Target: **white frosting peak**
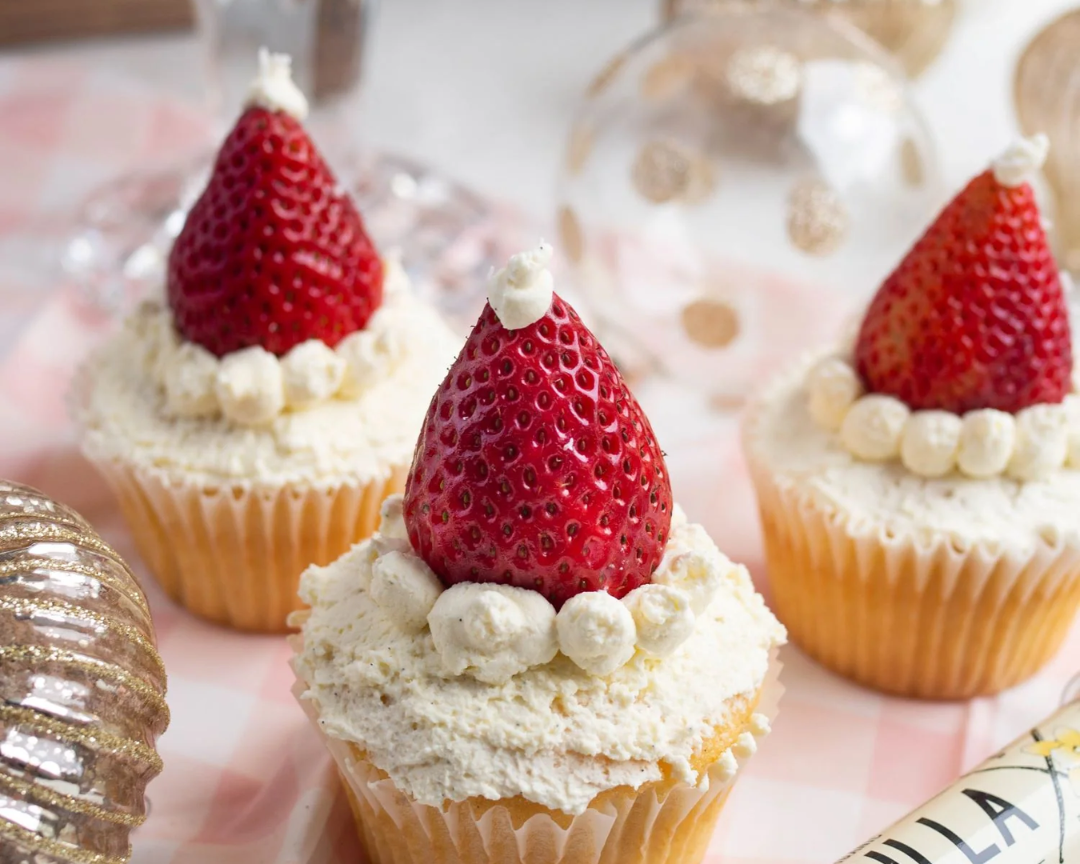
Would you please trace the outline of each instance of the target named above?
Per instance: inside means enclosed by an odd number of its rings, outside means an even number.
[[[1004,186],[1015,187],[1031,181],[1040,170],[1045,162],[1049,152],[1050,143],[1046,135],[1040,133],[1028,138],[1021,138],[1009,146],[991,165],[995,179]]]
[[[505,328],[509,330],[521,329],[539,320],[551,307],[553,292],[553,278],[548,268],[553,252],[551,245],[541,242],[536,249],[514,255],[509,261],[506,267],[493,275],[490,279],[488,301]]]
[[[308,117],[308,101],[302,92],[293,81],[291,73],[291,59],[289,55],[272,53],[265,47],[261,47],[258,56],[259,69],[257,75],[250,85],[247,103],[250,106],[258,106],[271,111],[282,111],[301,121]]]

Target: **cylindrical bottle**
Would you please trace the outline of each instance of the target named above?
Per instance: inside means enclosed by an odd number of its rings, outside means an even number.
[[[1080,676],[1066,690],[1066,706],[963,777],[958,782],[842,859],[841,864],[872,862],[879,864],[1078,864],[1080,860]]]

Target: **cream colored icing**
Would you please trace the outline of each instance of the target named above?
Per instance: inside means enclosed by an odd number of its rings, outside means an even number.
[[[493,274],[490,280],[488,298],[490,305],[504,327],[509,330],[517,330],[536,322],[549,310],[553,297],[553,279],[548,267],[553,253],[552,246],[541,241],[536,249],[512,256],[506,267]]]
[[[1065,466],[1027,482],[997,473],[984,477],[964,476],[958,470],[937,478],[919,476],[897,461],[869,462],[852,455],[835,432],[821,427],[811,416],[807,389],[808,373],[817,360],[811,358],[777,381],[751,411],[746,430],[746,440],[755,460],[765,466],[781,486],[795,489],[825,509],[840,512],[870,529],[892,534],[903,533],[927,540],[946,535],[961,549],[978,542],[1026,554],[1039,542],[1080,544],[1080,470]],[[964,415],[957,449],[960,466],[969,457],[985,467],[1004,452],[1017,453],[1004,429],[1011,428],[1000,412],[979,411]],[[1040,424],[1032,421],[1033,437],[1042,434]],[[982,453],[966,445],[972,441],[980,442]],[[1018,416],[1013,425],[1028,424]]]
[[[415,298],[399,265],[388,261],[384,303],[355,341],[369,343],[371,357],[383,358],[365,372],[363,384],[354,390],[340,386],[332,398],[315,399],[339,377],[324,352],[304,342],[281,360],[260,349],[249,349],[218,359],[200,347],[181,342],[162,303],[148,300],[91,358],[81,376],[75,402],[86,451],[96,458],[123,460],[166,475],[173,482],[280,487],[284,482],[326,487],[344,482],[368,482],[387,477],[395,466],[407,466],[432,392],[437,388],[462,344],[433,309]]]
[[[385,262],[384,302],[362,329],[346,336],[334,350],[317,339],[302,342],[280,358],[255,345],[218,358],[199,345],[182,341],[173,329],[171,312],[162,300],[142,304],[138,324],[146,339],[158,341],[146,349],[158,359],[152,368],[164,390],[166,411],[177,417],[211,417],[220,415],[239,426],[262,426],[286,411],[305,410],[339,396],[354,398],[390,374],[408,350],[414,320],[403,312],[401,300],[409,295],[408,279],[396,258]]]
[[[380,537],[400,545],[400,508],[392,501],[380,533],[327,567],[311,567],[301,578],[301,597],[312,609],[303,626],[303,647],[294,664],[308,687],[305,697],[316,700],[324,731],[338,739],[354,742],[414,800],[431,805],[478,796],[494,799],[517,796],[576,815],[601,791],[625,784],[635,788],[664,777],[664,766],[685,782],[698,782],[690,760],[729,718],[731,699],[756,695],[766,677],[771,649],[785,640],[784,632],[756,593],[745,568],[732,566],[720,577],[713,596],[684,642],[661,659],[641,649],[605,675],[590,674],[555,648],[563,642],[552,606],[540,595],[520,588],[482,584],[457,584],[442,593],[428,616],[429,630],[407,633],[368,590]],[[604,594],[608,601],[599,615],[582,615],[593,624],[632,616],[632,607]],[[536,665],[527,660],[519,644],[548,659]],[[767,732],[766,719],[755,716],[751,732]],[[588,632],[578,632],[571,641],[593,646]],[[567,615],[564,626],[572,629],[577,615]],[[591,602],[579,600],[578,607],[596,610]],[[518,667],[510,675],[495,664]],[[475,672],[485,666],[484,682]],[[735,754],[725,756],[735,769]]]
[[[942,411],[911,411],[901,401],[889,396],[865,393],[851,362],[841,357],[831,355],[816,362],[805,372],[809,416],[825,431],[839,431],[839,440],[852,456],[871,462],[899,459],[909,471],[926,478],[944,476],[957,469],[970,477],[983,478],[1006,474],[1021,481],[1043,478],[1067,465],[1080,468],[1080,447],[1069,446],[1074,439],[1080,446],[1080,396],[1071,393],[1063,403],[1031,406],[1012,415],[987,408],[960,415]]]
[[[302,121],[307,117],[309,107],[306,97],[293,81],[291,73],[291,59],[289,55],[272,53],[264,47],[259,50],[258,58],[259,70],[249,89],[247,104],[262,107],[272,111],[282,111],[291,115],[296,119]]]
[[[1041,169],[1049,153],[1049,140],[1045,134],[1037,134],[1031,137],[1019,139],[1008,147],[992,164],[992,169],[995,179],[1004,186],[1014,187],[1032,181]]]

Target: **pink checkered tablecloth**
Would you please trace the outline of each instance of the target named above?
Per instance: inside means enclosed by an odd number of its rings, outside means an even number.
[[[56,249],[75,202],[97,183],[125,168],[198,146],[206,129],[195,110],[159,100],[131,81],[50,60],[0,60],[0,431],[0,475],[34,485],[81,510],[140,572],[142,568],[105,487],[75,449],[62,398],[74,366],[108,326],[59,286]],[[281,638],[240,636],[200,622],[174,606],[146,580],[168,674],[173,723],[159,744],[166,770],[150,787],[151,817],[134,838],[134,862],[142,864],[307,864],[360,861],[348,813],[323,749],[290,695],[289,651]],[[836,859],[1051,711],[1070,675],[1080,669],[1080,625],[1052,665],[1039,677],[1004,696],[961,704],[921,704],[879,696],[839,680],[790,647],[783,652],[785,693],[775,731],[740,782],[721,819],[708,860],[747,864],[823,863]],[[762,574],[759,536],[748,480],[731,424],[713,425],[674,444],[666,440],[677,495],[692,517],[705,523],[724,549]],[[658,427],[683,425],[658,416]]]

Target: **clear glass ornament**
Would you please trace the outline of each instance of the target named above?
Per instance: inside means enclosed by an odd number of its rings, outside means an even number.
[[[959,9],[959,0],[662,0],[662,15],[667,19],[683,13],[718,9],[726,5],[761,6],[771,3],[793,6],[841,18],[859,28],[892,54],[912,76],[920,74],[936,59],[948,40]]]
[[[724,407],[738,405],[753,385],[801,351],[834,336],[842,321],[869,297],[944,202],[936,158],[925,123],[909,97],[903,76],[891,59],[862,33],[841,21],[784,6],[750,7],[740,4],[699,16],[681,16],[656,30],[616,57],[590,86],[578,110],[570,132],[558,184],[556,224],[584,311],[615,358],[632,374],[660,373],[690,384]]]

